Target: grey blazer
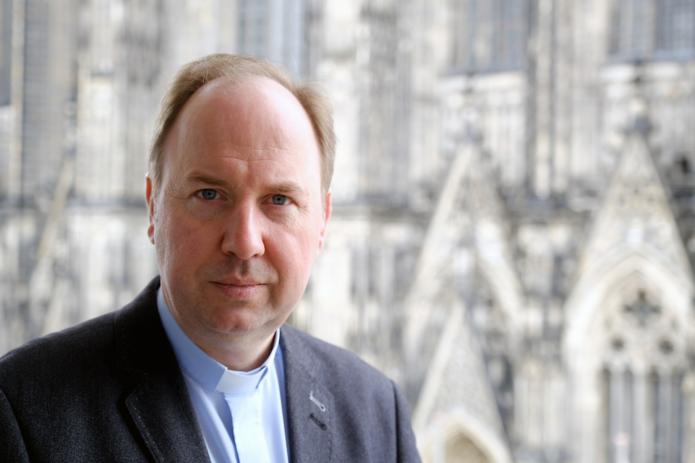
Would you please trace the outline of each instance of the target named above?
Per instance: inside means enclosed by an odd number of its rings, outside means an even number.
[[[150,461],[163,462],[206,462],[209,458],[175,356],[162,327],[156,308],[156,292],[160,281],[155,278],[134,301],[119,311],[91,320],[65,331],[34,340],[0,359],[0,462]],[[285,367],[290,460],[294,462],[420,462],[411,426],[407,404],[395,384],[349,352],[315,339],[288,326],[283,326],[281,338]]]

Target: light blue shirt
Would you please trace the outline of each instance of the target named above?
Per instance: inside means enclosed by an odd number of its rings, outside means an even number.
[[[183,374],[191,401],[200,426],[210,458],[213,463],[231,462],[236,463],[263,463],[288,462],[285,411],[285,384],[283,358],[279,343],[280,331],[276,331],[273,348],[267,360],[257,369],[247,372],[229,370],[225,366],[209,356],[191,341],[176,322],[164,300],[163,294],[160,287],[157,299],[159,314],[168,337],[172,345]]]

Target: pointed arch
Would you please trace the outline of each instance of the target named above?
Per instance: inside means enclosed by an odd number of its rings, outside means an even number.
[[[670,308],[681,324],[686,325],[690,318],[691,298],[693,290],[691,281],[686,274],[667,266],[646,249],[640,251],[624,249],[610,254],[602,261],[585,269],[576,284],[567,302],[565,312],[567,316],[567,330],[565,338],[564,353],[568,365],[572,365],[582,357],[580,353],[586,349],[586,337],[597,317],[602,314],[602,310],[619,287],[626,284],[633,284],[637,280],[646,281],[664,300],[664,304]]]
[[[506,448],[494,433],[489,432],[488,428],[474,416],[470,414],[462,407],[458,407],[438,417],[429,425],[429,432],[423,433],[420,447],[425,461],[433,463],[455,463],[459,461],[489,463],[511,463],[511,459]],[[474,456],[480,460],[473,460]],[[469,457],[464,461],[463,457]]]
[[[586,268],[569,298],[566,311],[568,317],[564,351],[573,387],[572,402],[576,418],[572,432],[577,436],[575,451],[579,462],[595,461],[601,455],[611,455],[615,458],[626,452],[654,453],[659,437],[651,432],[648,423],[654,423],[658,413],[674,419],[673,403],[682,401],[680,391],[682,365],[677,362],[684,359],[692,319],[691,308],[692,284],[684,270],[668,267],[649,250],[633,250],[623,247]],[[662,362],[658,356],[666,351],[674,351],[675,363]],[[681,445],[677,440],[664,445],[672,452]],[[670,399],[661,396],[664,386],[673,392]],[[651,327],[638,327],[640,317]],[[633,325],[625,322],[630,316],[636,317]],[[659,403],[660,411],[649,411]],[[659,338],[660,333],[669,333],[664,339]]]

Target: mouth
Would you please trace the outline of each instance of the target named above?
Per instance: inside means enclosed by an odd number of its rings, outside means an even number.
[[[251,286],[258,286],[263,284],[255,280],[247,279],[230,279],[228,280],[220,280],[212,281],[213,284],[224,286],[236,286],[240,287]]]
[[[265,285],[256,281],[244,280],[233,280],[231,281],[212,281],[213,285],[219,289],[224,295],[232,299],[239,300],[253,299]]]

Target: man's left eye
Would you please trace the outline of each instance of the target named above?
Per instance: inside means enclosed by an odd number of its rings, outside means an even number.
[[[217,199],[219,195],[217,191],[213,189],[203,189],[199,191],[198,190],[198,195],[201,199],[208,200],[213,200]]]
[[[289,202],[289,198],[287,196],[279,194],[272,195],[271,202],[274,205],[285,205]]]

